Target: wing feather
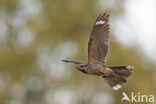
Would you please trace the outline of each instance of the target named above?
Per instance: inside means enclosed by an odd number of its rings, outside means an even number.
[[[100,14],[95,23],[93,29],[91,33],[90,39],[88,45],[88,62],[92,64],[100,64],[105,65],[106,59],[108,53],[109,47],[109,14],[105,13],[102,15]]]

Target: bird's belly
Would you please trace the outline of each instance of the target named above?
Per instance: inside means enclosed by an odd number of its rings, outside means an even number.
[[[96,65],[92,65],[89,71],[89,74],[96,75],[102,75],[103,74],[102,71],[104,68],[102,65],[94,64]]]

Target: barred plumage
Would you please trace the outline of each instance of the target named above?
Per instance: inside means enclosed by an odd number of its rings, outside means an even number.
[[[86,74],[94,75],[98,75],[103,77],[110,86],[115,90],[117,90],[122,87],[123,83],[125,83],[126,82],[128,77],[132,74],[131,71],[131,70],[135,68],[132,66],[125,66],[107,67],[106,64],[106,59],[108,54],[109,48],[109,14],[105,13],[104,14],[100,14],[95,23],[93,29],[91,33],[90,39],[88,45],[88,63],[84,63],[76,61],[68,60],[63,60],[64,62],[73,63],[77,64],[77,69]]]

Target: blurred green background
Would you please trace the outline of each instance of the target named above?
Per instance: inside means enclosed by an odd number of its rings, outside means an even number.
[[[125,14],[125,4],[126,0],[55,0],[0,0],[0,104],[121,104],[122,92],[128,93],[129,97],[131,92],[149,95],[156,95],[156,66],[150,58],[145,57],[144,52],[140,51],[138,43],[131,45],[125,45],[119,42],[116,38],[116,32],[114,31],[115,21]],[[100,12],[107,12],[111,15],[110,19],[111,27],[110,49],[108,59],[106,64],[110,66],[125,65],[134,65],[135,69],[131,77],[129,78],[127,83],[119,91],[115,91],[107,85],[103,78],[95,76],[86,75],[76,70],[74,65],[65,64],[59,60],[65,59],[72,59],[87,62],[88,57],[87,52],[88,42],[93,25]],[[128,104],[130,103],[124,100],[123,104]],[[124,32],[123,34],[122,33],[124,39]]]

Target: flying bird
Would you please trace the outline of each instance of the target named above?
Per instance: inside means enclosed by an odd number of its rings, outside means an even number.
[[[128,66],[114,66],[112,67],[106,66],[106,61],[109,49],[109,30],[110,32],[109,23],[109,17],[110,17],[108,13],[104,13],[99,15],[94,25],[91,33],[90,38],[88,45],[88,63],[81,62],[77,61],[69,60],[61,60],[64,62],[68,63],[72,63],[76,64],[76,68],[82,72],[86,74],[102,76],[109,85],[115,90],[117,90],[121,88],[123,84],[124,83],[126,82],[128,77],[132,74],[131,72],[134,68],[134,66],[126,65]]]

